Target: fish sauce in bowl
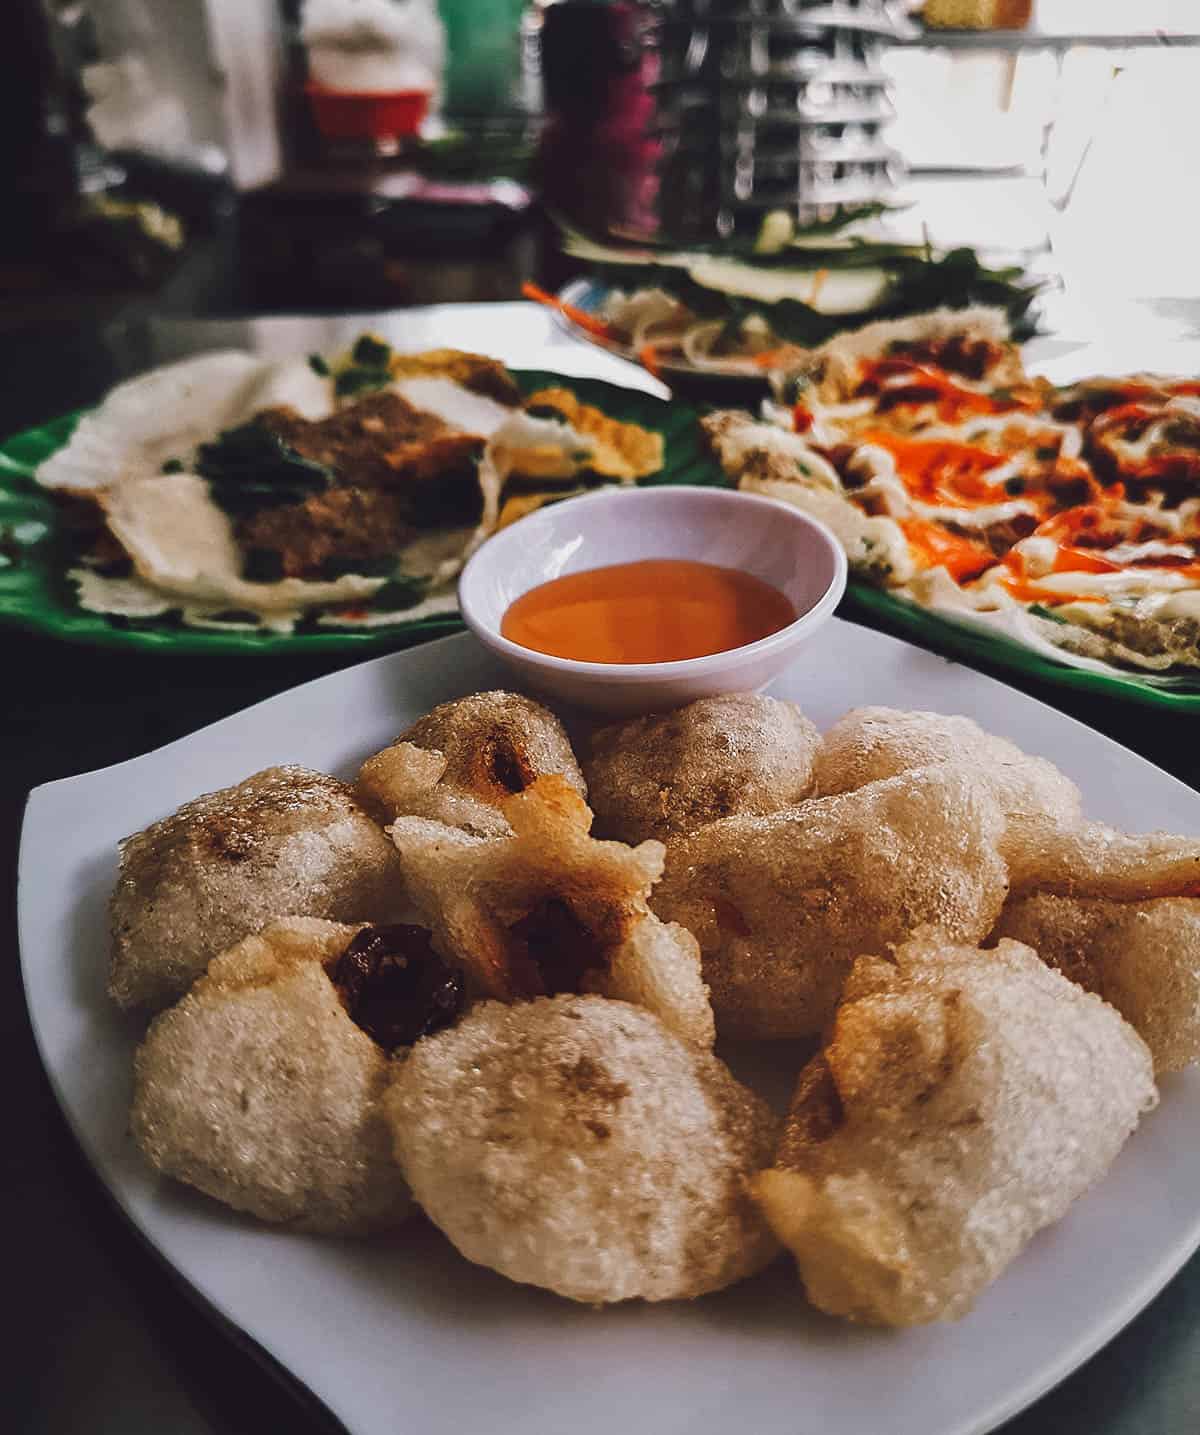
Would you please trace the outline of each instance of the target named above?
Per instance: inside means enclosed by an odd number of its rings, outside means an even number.
[[[729,651],[772,635],[797,619],[796,607],[782,591],[755,575],[715,564],[688,559],[650,558],[571,573],[540,584],[518,597],[503,614],[501,636],[530,650],[576,661],[619,664],[676,662]]]

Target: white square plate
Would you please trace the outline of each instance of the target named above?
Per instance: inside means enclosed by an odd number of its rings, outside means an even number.
[[[626,1431],[849,1435],[979,1435],[1017,1412],[1084,1361],[1142,1308],[1200,1244],[1200,1073],[1170,1078],[1159,1107],[1135,1134],[1106,1180],[1033,1244],[958,1324],[898,1333],[855,1329],[809,1311],[787,1262],[731,1290],[690,1304],[584,1309],[469,1265],[420,1220],[387,1241],[337,1242],[264,1229],[147,1172],[126,1134],[136,1028],[107,1002],[107,898],[115,875],[117,841],[191,798],[272,764],[294,761],[344,776],[434,703],[506,681],[470,636],[460,636],[367,663],[307,684],[130,762],[38,788],[28,803],[20,857],[19,912],[23,971],[35,1035],[54,1090],[83,1149],[135,1226],[196,1291],[293,1373],[357,1435],[449,1435],[484,1428],[499,1435],[598,1435]],[[1136,830],[1200,831],[1200,795],[1101,735],[993,680],[885,636],[834,620],[771,691],[797,701],[822,728],[863,702],[964,714],[1060,765],[1082,788],[1090,815]]]

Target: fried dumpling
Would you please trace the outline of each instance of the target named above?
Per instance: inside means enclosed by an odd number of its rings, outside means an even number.
[[[656,839],[667,841],[722,818],[742,813],[764,815],[792,805],[810,794],[813,762],[820,740],[819,732],[796,705],[759,694],[729,694],[701,699],[673,711],[633,719],[606,727],[594,735],[585,774],[598,834],[628,842]]]
[[[421,922],[431,930],[434,946],[449,960],[465,967],[479,993],[508,1001],[563,992],[593,991],[648,1007],[680,1036],[710,1047],[715,1036],[696,940],[683,928],[662,923],[650,910],[646,900],[663,867],[663,844],[651,841],[632,847],[590,837],[591,814],[576,790],[562,776],[549,774],[503,803],[501,811],[512,831],[508,837],[483,838],[425,818],[399,817],[390,829],[400,857],[406,887]]]
[[[1042,891],[1011,898],[1001,913],[994,935],[1016,939],[1036,949],[1041,959],[1116,1008],[1148,1044],[1158,1075],[1181,1069],[1200,1059],[1200,898],[1163,897],[1142,901],[1114,901],[1099,897],[1070,897]]]
[[[558,774],[583,797],[587,797],[584,780],[566,732],[554,714],[540,704],[522,695],[498,690],[478,693],[440,705],[402,732],[391,746],[367,760],[359,774],[355,790],[358,800],[382,823],[404,815],[428,817],[482,835],[500,835],[509,830],[499,808],[507,798],[527,788],[539,775]]]
[[[457,1013],[454,977],[409,928],[402,962],[403,994],[387,978],[380,949],[397,949],[397,929],[364,929],[312,919],[290,917],[220,954],[180,1003],[156,1017],[136,1055],[132,1131],[139,1148],[158,1171],[265,1221],[321,1233],[362,1233],[389,1228],[403,1219],[411,1206],[408,1188],[392,1155],[390,1134],[378,1104],[392,1073],[388,1050],[377,1040],[438,1029]],[[397,995],[408,997],[404,1031],[397,1029]]]
[[[737,1083],[720,1060],[677,1038],[649,1011],[596,996],[563,995],[510,1006],[489,1002],[475,1008],[457,1027],[418,1043],[384,1099],[400,1163],[424,1212],[468,1259],[517,1280],[587,1303],[694,1298],[750,1275],[768,1263],[779,1249],[746,1194],[746,1178],[771,1160],[778,1122],[764,1102]]]
[[[814,792],[822,796],[844,793],[909,770],[945,761],[969,763],[979,780],[986,783],[1005,813],[1008,825],[1004,849],[1024,848],[1081,821],[1081,795],[1075,784],[1047,760],[1026,754],[1007,739],[988,733],[967,717],[866,706],[847,713],[826,734],[814,760]]]
[[[768,817],[734,817],[709,825],[670,847],[663,879],[651,903],[662,920],[682,924],[698,939],[719,1033],[745,1039],[801,1037],[819,1032],[832,1015],[851,965],[864,952],[884,950],[924,923],[937,923],[955,940],[980,941],[994,924],[1007,892],[1007,872],[999,850],[1005,821],[991,794],[960,764],[912,770],[839,796],[811,800]]]
[[[1006,940],[993,952],[957,947],[928,930],[897,949],[894,962],[865,956],[854,967],[828,1043],[802,1073],[774,1169],[756,1177],[751,1186],[774,1231],[795,1256],[808,1296],[823,1311],[874,1324],[905,1326],[960,1317],[1040,1229],[1061,1218],[1072,1202],[1104,1174],[1142,1115],[1157,1103],[1149,1053],[1136,1032],[1110,1007],[1045,966],[1029,948]]]
[[[110,905],[112,940],[109,993],[122,1007],[158,1010],[180,997],[218,952],[280,915],[303,915],[338,921],[393,921],[402,919],[405,906],[399,863],[387,837],[356,803],[347,785],[296,765],[265,769],[234,786],[201,796],[121,844],[120,872]]]

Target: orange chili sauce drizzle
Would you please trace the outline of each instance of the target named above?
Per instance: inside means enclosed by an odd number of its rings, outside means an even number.
[[[790,624],[800,615],[785,594],[757,577],[732,569],[690,560],[651,559],[597,568],[564,576],[539,585],[512,602],[501,621],[501,636],[531,650],[571,660],[618,664],[673,662],[727,651],[764,638]]]

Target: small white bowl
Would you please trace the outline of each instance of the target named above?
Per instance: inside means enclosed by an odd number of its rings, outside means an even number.
[[[463,620],[482,643],[513,669],[527,688],[579,707],[612,714],[642,713],[671,708],[704,696],[760,690],[794,660],[800,647],[828,620],[845,589],[847,566],[842,547],[826,527],[788,504],[731,490],[693,486],[612,489],[545,507],[490,538],[466,564],[458,585]],[[747,572],[773,585],[789,598],[801,616],[778,632],[742,647],[707,656],[673,662],[621,664],[576,661],[536,652],[504,638],[499,629],[512,601],[538,585],[567,574],[651,558],[702,561]]]

